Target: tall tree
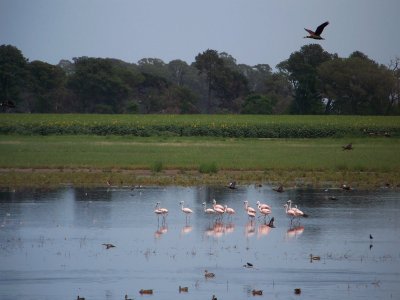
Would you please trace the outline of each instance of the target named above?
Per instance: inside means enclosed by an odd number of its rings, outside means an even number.
[[[224,64],[223,59],[220,58],[217,51],[209,49],[199,54],[195,58],[195,66],[199,71],[199,73],[204,75],[206,78],[208,94],[207,99],[207,105],[206,109],[207,113],[211,113],[212,101],[212,91],[215,87],[216,79],[217,74]]]
[[[317,67],[324,62],[328,61],[337,56],[328,53],[318,44],[304,45],[299,51],[292,53],[288,59],[282,62],[277,65],[278,69],[285,74],[292,83],[294,88],[293,112],[301,114],[317,114],[323,112],[323,106],[322,97],[317,88]]]
[[[9,102],[13,103],[17,105],[21,98],[22,93],[26,88],[26,81],[28,72],[27,67],[28,60],[24,57],[20,50],[13,46],[9,45],[1,45],[0,48],[0,102]]]
[[[44,113],[56,112],[60,111],[65,93],[64,87],[66,80],[66,76],[63,70],[59,67],[40,61],[33,61],[28,66],[30,82],[30,88],[33,98],[32,107],[30,111]]]

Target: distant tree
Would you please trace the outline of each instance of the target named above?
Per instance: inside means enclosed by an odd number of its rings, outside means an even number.
[[[200,71],[198,72],[206,77],[208,94],[207,99],[207,105],[206,109],[207,113],[211,112],[212,102],[212,92],[215,88],[217,74],[224,65],[224,61],[219,56],[218,51],[209,49],[199,54],[195,58],[195,67]]]
[[[395,81],[392,73],[385,67],[379,65],[360,52],[355,52],[347,58],[338,58],[321,64],[318,69],[318,74],[320,79],[323,95],[326,99],[326,111],[338,114],[385,114],[390,106],[390,97]]]
[[[166,113],[183,114],[187,114],[200,113],[196,105],[197,99],[191,90],[185,87],[175,85],[171,85],[168,89],[165,94],[166,95],[164,105],[165,103],[165,107],[162,111]]]
[[[18,110],[18,102],[20,102],[22,93],[26,90],[27,76],[28,75],[27,66],[28,61],[23,55],[20,50],[13,46],[9,45],[1,45],[0,48],[0,102],[4,102],[8,101],[17,105]]]
[[[66,76],[63,70],[59,67],[40,61],[34,61],[28,64],[30,83],[30,89],[32,94],[33,100],[32,106],[30,111],[42,113],[58,112],[62,109],[63,103],[63,98],[66,96],[64,87],[66,80]]]
[[[254,94],[256,95],[251,95],[247,97],[246,97],[245,101],[243,105],[242,113],[245,114],[271,114],[273,111],[273,107],[275,104],[276,100],[269,97],[265,95],[260,95]]]
[[[166,63],[162,60],[157,58],[143,58],[138,61],[138,68],[140,72],[153,75],[155,76],[167,78],[168,76],[168,67]]]
[[[388,69],[392,72],[394,79],[394,83],[392,91],[390,96],[389,99],[390,102],[388,107],[387,114],[391,113],[394,114],[400,114],[400,57],[395,57],[397,58],[392,59],[388,67]]]
[[[79,57],[81,58],[74,58],[75,72],[69,78],[68,86],[77,96],[81,103],[81,112],[106,112],[119,113],[124,111],[126,105],[134,96],[134,89],[144,80],[143,76],[127,64],[117,60],[97,58]]]
[[[304,114],[317,114],[323,112],[323,106],[322,97],[317,87],[318,78],[317,77],[317,67],[324,62],[331,60],[338,55],[333,55],[323,50],[323,48],[319,44],[304,45],[299,51],[292,53],[288,59],[278,64],[277,66],[280,71],[285,74],[292,84],[294,89],[294,100],[292,109],[293,113]]]
[[[68,60],[64,59],[60,60],[57,66],[61,68],[67,76],[69,76],[73,74],[75,70],[75,68],[74,63]]]
[[[173,60],[169,62],[167,68],[168,68],[169,76],[170,80],[171,78],[171,82],[179,86],[185,85],[184,84],[185,77],[189,72],[190,66],[185,62],[181,60]]]

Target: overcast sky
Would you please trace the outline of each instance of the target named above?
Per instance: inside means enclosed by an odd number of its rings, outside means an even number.
[[[306,35],[304,27],[314,29],[325,20],[330,22],[322,34],[327,40],[318,41],[326,51],[346,57],[354,51],[359,50],[378,62],[386,65],[395,57],[400,55],[400,0],[207,0],[29,0],[0,0],[0,44],[11,44],[20,49],[25,57],[31,61],[40,60],[56,65],[61,59],[70,59],[82,56],[115,58],[135,63],[140,59],[147,57],[160,58],[167,63],[174,59],[181,59],[189,63],[193,62],[197,54],[209,49],[230,53],[239,63],[250,65],[266,63],[272,67],[289,57],[291,53],[299,50],[302,46],[316,41],[302,38]]]

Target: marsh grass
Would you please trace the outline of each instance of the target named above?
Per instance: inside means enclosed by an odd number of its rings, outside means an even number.
[[[350,142],[347,138],[301,139],[245,139],[198,137],[166,137],[98,136],[24,136],[0,135],[0,168],[17,170],[17,172],[0,172],[0,185],[27,184],[58,184],[69,183],[79,185],[103,185],[111,175],[112,181],[121,184],[147,183],[162,184],[182,184],[227,182],[234,179],[246,182],[255,181],[303,184],[310,182],[314,185],[325,182],[360,182],[383,185],[387,182],[393,185],[399,185],[400,163],[400,138],[351,138],[355,150],[343,151],[341,146]],[[147,170],[152,177],[139,174],[136,170]]]
[[[216,163],[214,162],[210,162],[212,163],[203,163],[199,165],[198,171],[201,173],[211,174],[216,173],[218,172],[218,168]]]
[[[156,173],[161,172],[163,169],[163,162],[161,161],[155,161],[151,166],[151,170]]]

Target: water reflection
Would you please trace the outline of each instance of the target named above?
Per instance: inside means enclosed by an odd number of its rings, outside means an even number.
[[[399,294],[400,244],[400,208],[399,193],[388,189],[379,191],[288,189],[283,193],[275,193],[271,187],[237,186],[235,190],[224,187],[139,187],[135,189],[93,189],[21,190],[0,192],[0,299],[8,299],[17,294],[19,299],[40,299],[47,298],[76,299],[78,293],[88,299],[123,299],[125,294],[134,295],[142,288],[154,288],[154,299],[172,299],[177,297],[178,285],[189,286],[191,292],[184,295],[188,299],[208,299],[214,294],[220,298],[241,299],[248,297],[246,291],[261,288],[270,291],[275,298],[289,298],[294,286],[299,286],[313,298],[336,299],[376,298]],[[283,207],[289,199],[310,216],[291,224]],[[206,213],[205,209],[212,207],[213,199],[223,206],[224,212],[219,215]],[[266,219],[259,211],[257,201],[270,204],[271,211]],[[246,199],[255,210],[255,217],[250,219],[243,203]],[[204,268],[216,273],[215,279],[204,282]],[[378,281],[386,288],[361,289],[356,286],[369,286]],[[310,264],[310,253],[321,257],[322,263]],[[257,268],[249,269],[242,266],[250,260]],[[159,208],[168,209],[168,213],[154,213]],[[335,295],[326,292],[326,288],[335,288]],[[181,210],[185,207],[193,211],[188,215]],[[117,246],[107,250],[104,245],[109,243]],[[235,214],[227,214],[227,208],[233,209]],[[64,295],[59,295],[60,290],[66,291]],[[371,220],[380,220],[372,225]]]

